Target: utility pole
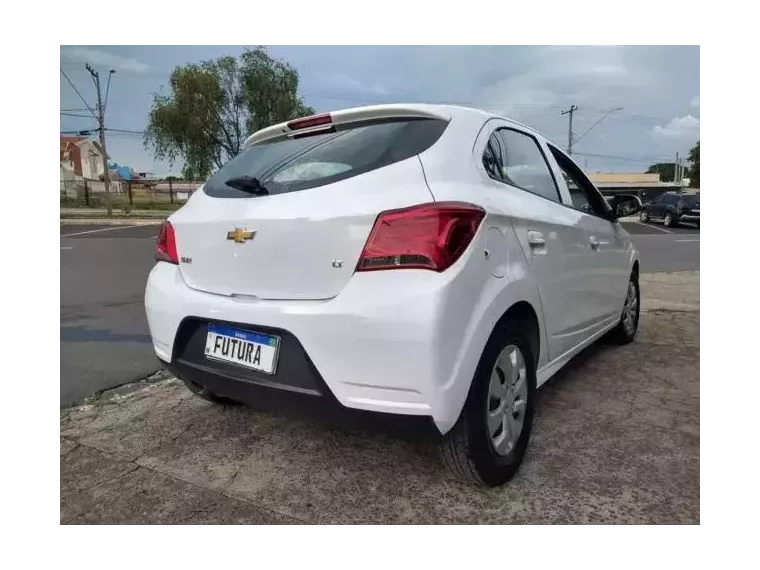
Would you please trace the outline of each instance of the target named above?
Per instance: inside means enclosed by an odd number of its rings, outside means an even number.
[[[674,177],[673,182],[674,186],[677,182],[678,176],[678,167],[679,155],[677,151],[674,163]]]
[[[102,155],[104,174],[103,172],[107,213],[110,218],[112,215],[112,206],[110,192],[110,186],[108,164],[108,158],[105,139],[105,131],[104,122],[105,106],[102,100],[99,76],[99,72],[95,71],[89,64],[85,64],[85,67],[92,77],[97,91],[97,113],[98,129]],[[116,72],[113,68],[109,72],[109,77],[106,98],[110,87],[111,75]]]
[[[674,167],[674,185],[678,185],[679,183],[680,171],[680,161],[679,154],[677,151]]]
[[[578,110],[578,106],[576,104],[572,104],[569,109],[569,110],[561,112],[561,115],[569,114],[569,119],[568,142],[568,154],[572,156],[573,134],[573,116],[574,112]]]

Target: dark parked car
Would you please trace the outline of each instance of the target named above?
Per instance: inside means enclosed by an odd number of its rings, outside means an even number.
[[[700,211],[699,194],[694,194],[684,195],[673,192],[667,192],[662,194],[652,201],[645,203],[640,213],[640,222],[661,222],[667,227],[677,226],[681,222],[694,224],[699,228],[700,220]]]

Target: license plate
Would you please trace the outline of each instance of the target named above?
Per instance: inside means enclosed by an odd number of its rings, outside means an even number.
[[[205,352],[207,358],[223,361],[270,374],[274,373],[276,367],[279,345],[279,337],[261,333],[243,330],[223,325],[212,323],[208,325]]]

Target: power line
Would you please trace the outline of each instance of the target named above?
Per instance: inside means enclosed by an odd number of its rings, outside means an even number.
[[[94,118],[98,118],[95,113],[87,102],[70,79],[62,68],[60,70],[63,75],[66,79],[70,85],[80,98]]]
[[[581,135],[574,139],[575,144],[578,142],[600,123],[609,115],[614,112],[624,109],[621,107],[617,107],[609,110],[588,129]]]
[[[132,134],[144,134],[144,131],[131,130],[123,129],[107,128],[104,130],[111,132],[119,133]]]
[[[400,102],[415,103],[430,103],[430,101],[420,101],[418,95],[410,94],[406,95],[402,94],[388,98],[369,97],[358,95],[347,95],[328,92],[312,91],[299,93],[301,97],[317,99],[338,100],[361,102],[371,104],[391,104]],[[555,104],[504,104],[496,102],[458,101],[438,101],[439,104],[461,105],[465,106],[516,109],[532,109],[549,111],[562,109]],[[609,119],[623,122],[658,125],[667,123],[670,119],[639,114],[617,114]],[[120,70],[120,73],[148,76],[159,76],[169,78],[173,71],[150,71]],[[585,106],[575,112],[585,115],[594,115],[607,113],[608,109],[604,108]],[[682,128],[695,130],[699,127],[683,126]],[[68,67],[63,67],[62,69],[75,69]]]
[[[77,114],[73,113],[61,112],[60,115],[65,116],[75,117],[88,118],[93,118],[89,115]]]

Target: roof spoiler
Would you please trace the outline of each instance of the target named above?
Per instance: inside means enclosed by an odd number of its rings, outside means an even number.
[[[396,104],[389,105],[361,107],[314,115],[285,122],[262,129],[248,137],[242,147],[246,149],[254,145],[278,139],[291,138],[332,131],[336,125],[344,125],[384,119],[427,118],[447,120],[451,119],[439,109],[434,109],[424,105],[413,105]]]

